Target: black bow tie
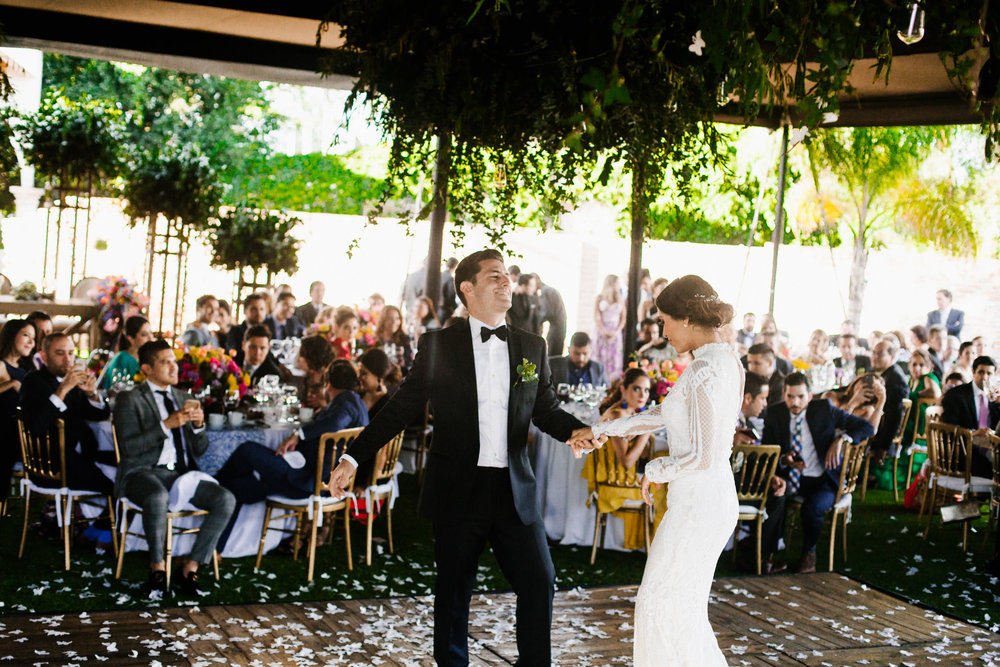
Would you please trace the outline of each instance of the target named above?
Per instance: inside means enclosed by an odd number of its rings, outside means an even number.
[[[481,330],[482,341],[485,343],[494,335],[502,341],[506,341],[508,335],[507,328],[504,326],[497,327],[496,329],[491,329],[487,327],[483,326]]]

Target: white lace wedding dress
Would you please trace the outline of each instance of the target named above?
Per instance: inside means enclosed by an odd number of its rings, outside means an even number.
[[[694,358],[664,401],[646,412],[593,426],[595,434],[630,437],[666,427],[670,455],[650,460],[643,473],[656,483],[668,483],[667,509],[651,546],[635,608],[634,665],[639,667],[727,665],[708,619],[708,601],[716,563],[736,525],[737,501],[730,460],[734,427],[742,401],[743,367],[729,344],[713,343],[694,349]]]

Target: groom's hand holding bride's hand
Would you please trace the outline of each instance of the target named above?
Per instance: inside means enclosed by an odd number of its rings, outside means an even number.
[[[349,461],[342,460],[333,471],[327,485],[328,490],[334,499],[338,499],[344,496],[350,485],[355,468]]]
[[[578,429],[574,430],[567,442],[568,445],[572,448],[575,458],[579,459],[585,454],[601,446],[607,440],[607,436],[603,435],[596,439],[590,426]]]

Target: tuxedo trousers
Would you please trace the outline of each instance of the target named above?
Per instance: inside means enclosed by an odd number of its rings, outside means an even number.
[[[516,594],[516,639],[519,655],[517,665],[534,666],[549,665],[551,661],[550,634],[555,573],[541,520],[526,526],[517,515],[508,469],[480,467],[476,469],[473,496],[465,508],[456,506],[456,519],[434,520],[435,556],[437,568],[434,608],[434,654],[437,664],[450,667],[469,665],[468,630],[469,608],[480,556],[486,545],[490,545],[501,569]]]

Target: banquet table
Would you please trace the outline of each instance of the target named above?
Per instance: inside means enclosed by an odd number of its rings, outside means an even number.
[[[530,431],[534,437],[533,457],[532,461],[536,478],[536,495],[542,514],[547,537],[562,544],[586,546],[593,546],[595,520],[594,507],[586,505],[589,493],[587,482],[581,475],[584,467],[589,461],[587,455],[576,460],[570,447],[532,426]],[[609,549],[624,550],[624,520],[613,515],[608,515],[604,546]],[[578,403],[567,403],[562,406],[586,424],[596,423],[600,417],[597,408]],[[654,433],[653,452],[666,450],[666,438],[664,430]]]
[[[282,441],[299,426],[289,423],[267,428],[243,427],[239,428],[207,429],[206,434],[210,443],[204,455],[198,459],[199,470],[213,476],[241,443],[248,441],[254,441],[276,450]],[[220,554],[225,557],[238,557],[256,555],[267,504],[260,502],[248,505],[242,505],[224,549]],[[99,449],[112,451],[113,444],[110,421],[90,422],[91,428],[97,437]],[[193,535],[182,535],[176,539],[174,554],[186,554],[195,540]],[[270,530],[266,538],[265,551],[271,551],[285,535],[277,530]],[[126,551],[149,549],[144,540],[130,535],[126,543]],[[294,526],[294,518],[272,522],[272,528],[290,528]],[[101,465],[102,469],[113,479],[115,468]],[[142,532],[141,525],[130,528]]]

